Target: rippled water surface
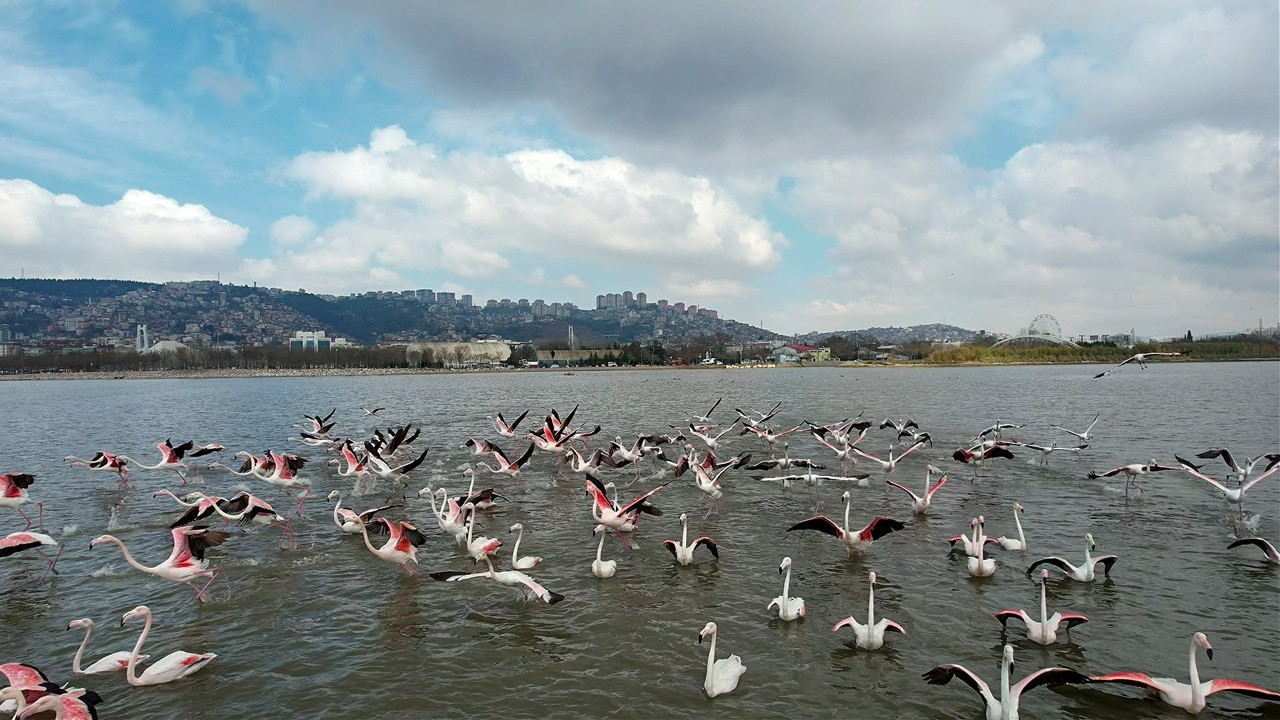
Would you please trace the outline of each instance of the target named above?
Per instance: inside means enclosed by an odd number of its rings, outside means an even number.
[[[1092,367],[541,372],[383,377],[35,382],[0,382],[6,442],[0,470],[36,473],[31,497],[46,503],[45,525],[66,547],[56,579],[41,579],[45,564],[29,553],[0,560],[0,660],[35,663],[63,682],[81,635],[64,631],[68,620],[89,616],[99,623],[86,659],[132,647],[140,627],[117,622],[134,605],[149,604],[157,619],[145,649],[156,657],[177,649],[220,655],[202,673],[168,685],[132,690],[120,674],[80,679],[104,697],[102,718],[351,717],[742,717],[979,718],[979,698],[962,684],[927,686],[919,675],[940,662],[961,662],[994,684],[998,681],[1000,646],[1010,641],[1018,654],[1017,676],[1050,664],[1094,674],[1130,669],[1186,680],[1189,636],[1202,629],[1216,646],[1212,663],[1200,656],[1201,673],[1280,687],[1280,573],[1252,549],[1231,550],[1233,509],[1210,487],[1182,472],[1148,476],[1127,500],[1120,482],[1087,481],[1086,472],[1224,446],[1245,457],[1280,450],[1280,364],[1185,364],[1125,369],[1095,382]],[[412,492],[427,482],[464,491],[460,466],[473,458],[460,446],[470,435],[498,440],[487,417],[579,407],[578,420],[605,428],[594,444],[667,429],[723,397],[716,419],[728,424],[733,406],[764,409],[781,400],[776,427],[849,418],[911,417],[932,434],[936,445],[905,458],[893,478],[918,488],[931,461],[952,475],[927,517],[914,517],[904,493],[853,488],[853,523],[887,514],[908,524],[852,559],[828,535],[784,530],[814,513],[808,493],[729,472],[717,510],[703,521],[703,498],[687,474],[654,497],[664,515],[644,521],[632,553],[611,537],[604,551],[621,565],[613,580],[597,580],[589,571],[596,547],[582,482],[542,452],[503,492],[513,501],[481,515],[485,531],[501,538],[517,520],[527,528],[521,550],[545,558],[533,575],[568,599],[555,606],[523,602],[506,587],[406,577],[332,525],[332,503],[309,501],[297,526],[298,550],[277,551],[277,530],[254,527],[209,554],[224,570],[211,602],[197,607],[189,589],[134,571],[111,546],[89,550],[89,540],[110,529],[147,565],[164,560],[177,507],[153,491],[178,485],[173,473],[137,472],[132,490],[118,491],[113,476],[68,467],[61,456],[111,449],[153,464],[158,440],[219,442],[234,450],[292,449],[313,459],[304,471],[320,497],[352,485],[324,463],[325,454],[290,440],[305,414],[337,409],[338,433],[363,438],[376,426],[360,406],[385,405],[379,423],[419,423],[432,453],[414,478],[404,515],[429,534],[418,555],[423,572],[470,567]],[[1066,642],[1046,648],[1027,641],[1018,623],[1003,634],[993,612],[1020,607],[1038,613],[1038,585],[1022,573],[1032,559],[1055,554],[1079,562],[1087,532],[1118,561],[1108,582],[1050,581],[1049,606],[1090,617]],[[1081,429],[1100,412],[1095,438],[1079,456],[1055,453],[1046,469],[1031,465],[1032,452],[990,466],[978,481],[949,454],[997,419],[1027,424],[1009,435],[1030,442],[1072,444],[1048,423]],[[1180,718],[1186,715],[1119,686],[1034,691],[1023,700],[1024,718]],[[992,579],[973,580],[945,541],[983,513],[991,535],[1014,534],[1011,504],[1022,502],[1029,552],[992,551],[1000,569]],[[851,648],[852,634],[830,628],[851,612],[864,619],[869,570],[881,575],[875,609],[907,628],[876,653]],[[747,669],[735,694],[708,701],[701,688],[707,653],[696,634],[709,619],[719,623],[719,655],[740,654]],[[1251,489],[1240,521],[1249,533],[1280,542],[1280,475]],[[715,537],[721,557],[680,568],[660,543],[678,536],[681,511],[692,514],[690,533]],[[777,567],[784,554],[794,559],[792,593],[806,599],[808,618],[781,624],[764,608],[782,587]],[[1250,699],[1214,696],[1216,717],[1254,717],[1277,710]],[[201,474],[206,491],[230,495],[243,480],[216,470]],[[762,441],[730,434],[721,451],[770,455]],[[829,451],[797,433],[790,454],[825,459]],[[841,487],[822,486],[823,512],[839,518]],[[247,486],[282,511],[292,504],[264,482]],[[873,429],[860,447],[882,455],[893,436]],[[657,483],[651,465],[623,499]],[[21,529],[17,513],[0,508],[0,529]],[[386,500],[386,490],[348,501],[362,508]],[[605,476],[625,485],[635,473],[620,469]],[[1219,461],[1206,461],[1214,476],[1226,475]],[[518,453],[527,443],[500,439]]]

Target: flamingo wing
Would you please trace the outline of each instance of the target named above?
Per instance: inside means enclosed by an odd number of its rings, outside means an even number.
[[[533,455],[535,448],[535,444],[530,443],[526,450],[512,465],[513,467],[518,468],[522,467]]]
[[[870,523],[859,532],[859,535],[864,542],[869,542],[880,538],[888,534],[905,528],[905,524],[899,521],[883,516],[876,516]]]
[[[604,486],[599,479],[589,473],[585,473],[586,485],[586,489],[592,496],[597,508],[603,511],[615,511],[615,507],[608,497],[605,490]]]
[[[1029,577],[1037,567],[1043,564],[1047,564],[1052,565],[1069,574],[1075,572],[1075,567],[1063,558],[1053,556],[1036,560],[1027,568],[1026,573]]]
[[[712,538],[708,537],[699,537],[693,542],[692,547],[696,549],[699,545],[703,545],[710,551],[713,556],[718,559],[719,557],[718,547]]]
[[[845,531],[830,519],[824,516],[817,516],[802,521],[788,528],[787,532],[798,530],[813,530],[834,536],[842,539],[845,535]]]
[[[1155,691],[1162,691],[1162,688],[1157,684],[1153,678],[1145,674],[1136,672],[1125,671],[1087,678],[1089,683],[1115,683],[1146,687]]]
[[[1099,563],[1103,564],[1104,577],[1109,577],[1109,573],[1112,566],[1118,559],[1118,557],[1113,555],[1104,555],[1092,558],[1095,565]]]
[[[1205,694],[1209,695],[1221,692],[1232,692],[1268,700],[1280,701],[1280,693],[1243,682],[1226,679],[1215,679],[1209,682],[1209,688]]]
[[[534,595],[547,604],[553,605],[565,599],[565,596],[547,589],[525,573],[513,570],[498,573],[507,584],[517,583],[525,587]]]
[[[345,519],[347,516],[346,512],[358,517],[365,522],[369,522],[378,514],[385,511],[401,507],[398,505],[389,505],[376,508],[372,508],[364,511],[357,514],[352,511],[344,509],[341,514]]]
[[[51,682],[43,672],[34,666],[18,663],[0,664],[0,673],[6,677],[10,686],[21,688],[40,686],[44,683]]]
[[[1059,613],[1061,620],[1064,624],[1064,629],[1069,630],[1075,626],[1083,624],[1088,622],[1087,616],[1073,613]]]
[[[891,480],[886,480],[886,484],[897,488],[907,493],[914,501],[920,499],[913,491],[903,485]]]
[[[1076,671],[1058,667],[1041,669],[1027,676],[1013,686],[1012,690],[1013,694],[1020,694],[1035,688],[1043,686],[1053,687],[1065,684],[1084,683],[1090,682],[1090,678]]]
[[[944,485],[948,482],[948,478],[945,474],[929,489],[927,494],[931,497],[934,494]]]
[[[1196,458],[1209,459],[1220,458],[1235,472],[1239,473],[1240,470],[1229,450],[1225,448],[1214,448],[1197,454]]]
[[[650,505],[648,511],[643,507],[644,501],[665,487],[668,483],[664,483],[639,496],[626,505],[621,508],[620,514],[625,515],[635,510],[642,510],[650,514],[658,514],[651,511],[657,510]]]
[[[938,665],[922,675],[928,684],[943,685],[948,684],[954,677],[959,679],[982,696],[985,702],[989,705],[999,706],[999,703],[992,694],[988,685],[980,678],[963,666],[955,664]]]
[[[177,528],[172,531],[175,539],[175,551],[178,547],[177,538],[181,536],[191,555],[198,560],[204,560],[205,551],[209,548],[221,545],[230,537],[228,533],[220,531],[212,531],[205,527],[191,527],[189,528]]]
[[[1017,619],[1026,622],[1027,618],[1026,614],[1022,610],[1010,609],[1006,609],[995,613],[995,617],[1001,622],[1002,626],[1007,628],[1007,622],[1012,619]]]

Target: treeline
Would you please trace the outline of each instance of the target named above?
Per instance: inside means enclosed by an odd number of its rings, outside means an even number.
[[[409,364],[404,347],[363,347],[322,350],[292,350],[282,346],[242,348],[238,350],[218,348],[190,348],[171,352],[141,353],[131,350],[104,350],[82,351],[60,354],[23,355],[0,357],[0,372],[13,373],[102,371],[107,372],[174,370],[182,371],[230,369],[314,369],[407,368]],[[413,367],[442,368],[445,362],[428,349],[414,359]]]
[[[927,355],[927,362],[952,364],[963,363],[996,364],[1025,363],[1118,363],[1136,353],[1147,352],[1178,352],[1192,360],[1232,360],[1266,358],[1280,358],[1280,342],[1259,336],[1240,336],[1227,340],[1180,341],[1165,343],[1139,343],[1131,348],[1107,344],[1095,344],[1077,348],[1068,346],[1048,344],[992,347],[978,344],[971,344],[935,350]]]

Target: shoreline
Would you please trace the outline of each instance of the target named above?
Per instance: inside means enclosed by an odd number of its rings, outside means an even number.
[[[1018,362],[996,363],[972,362],[947,363],[913,362],[904,363],[843,361],[826,363],[808,363],[796,366],[772,364],[759,366],[735,365],[628,366],[623,367],[516,368],[451,369],[431,368],[222,368],[198,370],[154,370],[14,373],[0,375],[0,381],[146,380],[153,379],[212,379],[310,377],[341,377],[458,374],[512,373],[575,374],[579,372],[599,372],[667,370],[695,371],[830,368],[954,368],[1051,365],[1078,366],[1095,366],[1112,364],[1103,362]],[[1272,357],[1244,358],[1184,359],[1173,362],[1278,362],[1280,358]]]

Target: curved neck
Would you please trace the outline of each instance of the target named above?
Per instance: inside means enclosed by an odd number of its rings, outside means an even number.
[[[596,561],[600,562],[602,558],[602,551],[606,533],[603,530],[600,534],[600,540],[598,545],[597,552]]]
[[[342,500],[341,495],[339,495],[333,511],[333,519],[335,524],[340,528],[344,525],[339,514]]]
[[[431,491],[428,495],[432,510],[432,514],[442,531],[445,529],[442,512],[438,509],[435,500],[435,493]]]
[[[178,497],[172,492],[168,490],[159,490],[156,494],[166,495],[173,499],[175,502],[184,507],[192,507],[199,503],[192,503]]]
[[[713,670],[715,658],[717,633],[712,632],[710,639],[710,644],[707,662],[706,679],[708,683],[713,679]]]
[[[1189,655],[1189,670],[1193,707],[1203,707],[1204,698],[1199,677],[1196,656],[1196,644],[1193,638],[1190,646]]]
[[[143,565],[134,558],[128,550],[123,541],[113,536],[107,535],[108,542],[112,542],[119,547],[126,562],[136,569],[149,573],[154,573],[154,569]]]
[[[126,669],[126,674],[127,680],[131,685],[136,683],[137,679],[136,670],[136,664],[139,658],[139,654],[151,627],[152,618],[149,612],[145,617],[145,621],[143,629],[131,653]]]
[[[1025,538],[1023,528],[1020,521],[1020,511],[1015,511],[1015,522],[1018,532],[1019,541],[1024,545],[1023,549],[1026,550]]]
[[[82,674],[82,657],[94,629],[93,625],[88,625],[86,634],[73,659],[73,673],[78,674]]]
[[[523,528],[521,527],[517,534],[517,539],[513,548],[512,553],[512,561],[513,565],[517,561],[519,548],[523,535]]]
[[[1091,554],[1092,548],[1092,543],[1087,542],[1086,544],[1084,556],[1084,562],[1083,566],[1087,572],[1092,572],[1092,558]]]
[[[364,522],[359,523],[363,540],[365,545],[369,551],[375,554],[378,554],[378,549],[373,546],[370,541],[367,528]]]

